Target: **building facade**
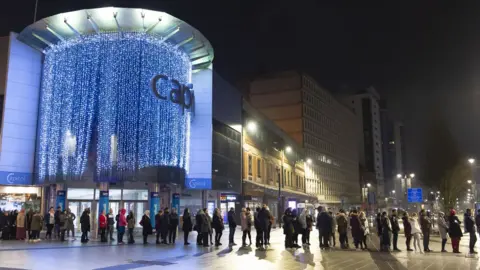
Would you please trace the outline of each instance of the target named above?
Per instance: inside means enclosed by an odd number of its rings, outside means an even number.
[[[380,112],[379,95],[375,89],[371,87],[357,94],[342,98],[342,102],[352,110],[355,114],[358,139],[359,159],[363,172],[361,179],[362,190],[366,190],[364,197],[364,201],[370,205],[375,205],[380,206],[385,204],[385,193],[383,151],[382,128]]]
[[[277,73],[255,79],[249,83],[249,99],[252,105],[289,135],[295,141],[304,148],[305,156],[313,161],[310,167],[305,168],[306,188],[306,193],[316,196],[319,202],[338,208],[343,207],[348,204],[353,205],[360,202],[358,160],[355,115],[342,105],[327,91],[308,75],[293,71],[289,72]]]

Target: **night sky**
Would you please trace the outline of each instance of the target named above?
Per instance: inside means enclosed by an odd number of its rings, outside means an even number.
[[[469,155],[480,157],[479,128],[477,123],[480,116],[480,45],[480,1],[433,1],[394,1],[365,1],[326,1],[312,0],[282,1],[253,0],[241,1],[232,0],[214,1],[202,0],[184,1],[141,1],[95,1],[39,0],[37,19],[68,11],[106,6],[135,7],[165,11],[191,24],[203,33],[211,42],[215,51],[214,69],[232,83],[265,72],[290,69],[298,69],[308,72],[334,94],[355,92],[372,84],[387,101],[393,118],[403,121],[406,129],[408,169],[420,173],[424,155],[425,130],[430,120],[430,111],[438,109],[443,111],[462,151]],[[8,8],[0,8],[0,35],[7,35],[9,31],[21,31],[24,27],[33,22],[34,0],[8,1]]]

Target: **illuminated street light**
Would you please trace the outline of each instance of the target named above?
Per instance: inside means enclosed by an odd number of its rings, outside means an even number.
[[[392,193],[395,194],[397,192],[394,190],[392,190]]]
[[[397,178],[402,178],[402,175],[401,174],[397,174]]]
[[[434,194],[433,190],[432,192],[431,190],[430,194]]]
[[[289,153],[293,150],[292,149],[290,146],[286,146],[285,150],[288,154]]]
[[[468,189],[468,192],[472,191],[470,190],[472,189]]]
[[[309,157],[307,160],[307,164],[311,164],[312,162],[312,161]]]
[[[470,158],[469,157],[468,162],[471,164],[475,163],[475,159],[474,158]]]
[[[365,184],[368,186],[366,187],[371,187],[371,184],[369,183]]]
[[[467,180],[468,185],[469,184],[472,184],[472,180]]]
[[[251,121],[252,122],[248,122],[247,125],[247,130],[251,132],[256,132],[257,128],[257,124],[255,122]]]
[[[410,175],[411,178],[414,178],[415,176],[414,172],[413,174],[412,172]]]

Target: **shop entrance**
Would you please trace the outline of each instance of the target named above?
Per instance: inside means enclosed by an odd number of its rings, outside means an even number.
[[[90,208],[91,210],[91,201],[71,201],[70,199],[68,206],[72,213],[76,215],[76,218],[74,224],[75,230],[78,231],[80,230],[80,218],[82,214],[85,209]]]

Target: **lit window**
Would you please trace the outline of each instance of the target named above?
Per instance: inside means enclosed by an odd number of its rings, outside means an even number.
[[[250,155],[248,155],[248,175],[250,175],[251,177],[252,173],[252,156]]]

